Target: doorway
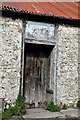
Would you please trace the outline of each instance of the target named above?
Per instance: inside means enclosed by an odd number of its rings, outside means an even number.
[[[50,91],[50,95],[49,93],[50,77],[50,73],[51,57],[51,52],[53,48],[53,46],[47,45],[32,44],[26,43],[25,46],[25,64],[24,69],[25,73],[24,78],[24,95],[25,101],[27,105],[27,107],[31,108],[38,107],[45,107],[43,106],[47,105],[47,94],[49,94],[50,97],[52,94]]]

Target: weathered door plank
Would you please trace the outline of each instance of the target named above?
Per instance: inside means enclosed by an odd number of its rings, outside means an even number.
[[[26,101],[29,105],[30,103],[30,107],[45,107],[45,106],[47,103],[47,98],[46,87],[47,89],[49,82],[48,84],[50,77],[49,79],[48,72],[50,76],[50,66],[48,56],[50,55],[48,51],[48,53],[44,50],[46,49],[41,49],[37,50],[35,47],[34,49],[32,48],[33,49],[29,51],[27,48],[26,55],[26,60],[25,75],[26,73],[25,78],[26,79],[25,82],[26,80],[25,85],[25,95]]]

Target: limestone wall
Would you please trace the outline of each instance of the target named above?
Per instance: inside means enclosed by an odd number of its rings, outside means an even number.
[[[5,98],[5,101],[8,103],[14,103],[14,102],[17,97],[19,91],[20,81],[21,74],[20,73],[22,68],[21,67],[21,60],[22,42],[22,34],[23,30],[22,21],[19,19],[14,20],[10,18],[2,17],[0,17],[0,98]],[[78,65],[78,28],[74,27],[66,26],[59,25],[58,30],[58,36],[57,55],[57,93],[56,98],[57,96],[57,102],[58,104],[62,102],[63,103],[71,105],[76,103],[78,99],[78,73],[77,69]]]
[[[21,53],[22,37],[22,21],[18,19],[14,20],[10,18],[2,17],[0,17],[0,98],[5,98],[5,101],[8,103],[13,103],[17,97],[19,91],[20,79],[21,63]]]
[[[58,30],[58,38],[57,55],[57,99],[58,105],[60,102],[70,105],[76,104],[76,103],[78,99],[78,73],[77,69],[78,65],[78,28],[74,27],[67,26],[63,26],[59,25]]]

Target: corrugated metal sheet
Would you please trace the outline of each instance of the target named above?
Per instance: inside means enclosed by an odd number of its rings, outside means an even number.
[[[54,16],[64,17],[76,19],[80,19],[79,7],[79,3],[77,2],[3,2],[2,5],[4,10],[5,8],[5,6],[10,9],[11,6],[12,10],[16,10],[19,11],[23,10],[30,13],[44,14],[53,16],[56,15]]]

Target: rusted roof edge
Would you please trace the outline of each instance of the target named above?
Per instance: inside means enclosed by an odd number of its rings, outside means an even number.
[[[19,19],[20,18],[32,21],[43,22],[51,23],[62,24],[68,24],[68,25],[80,27],[80,19],[76,19],[63,17],[59,16],[54,16],[43,14],[35,14],[37,13],[33,14],[35,13],[30,13],[22,11],[16,11],[4,9],[2,9],[1,8],[0,13],[2,13],[2,16],[11,17],[15,19]]]

